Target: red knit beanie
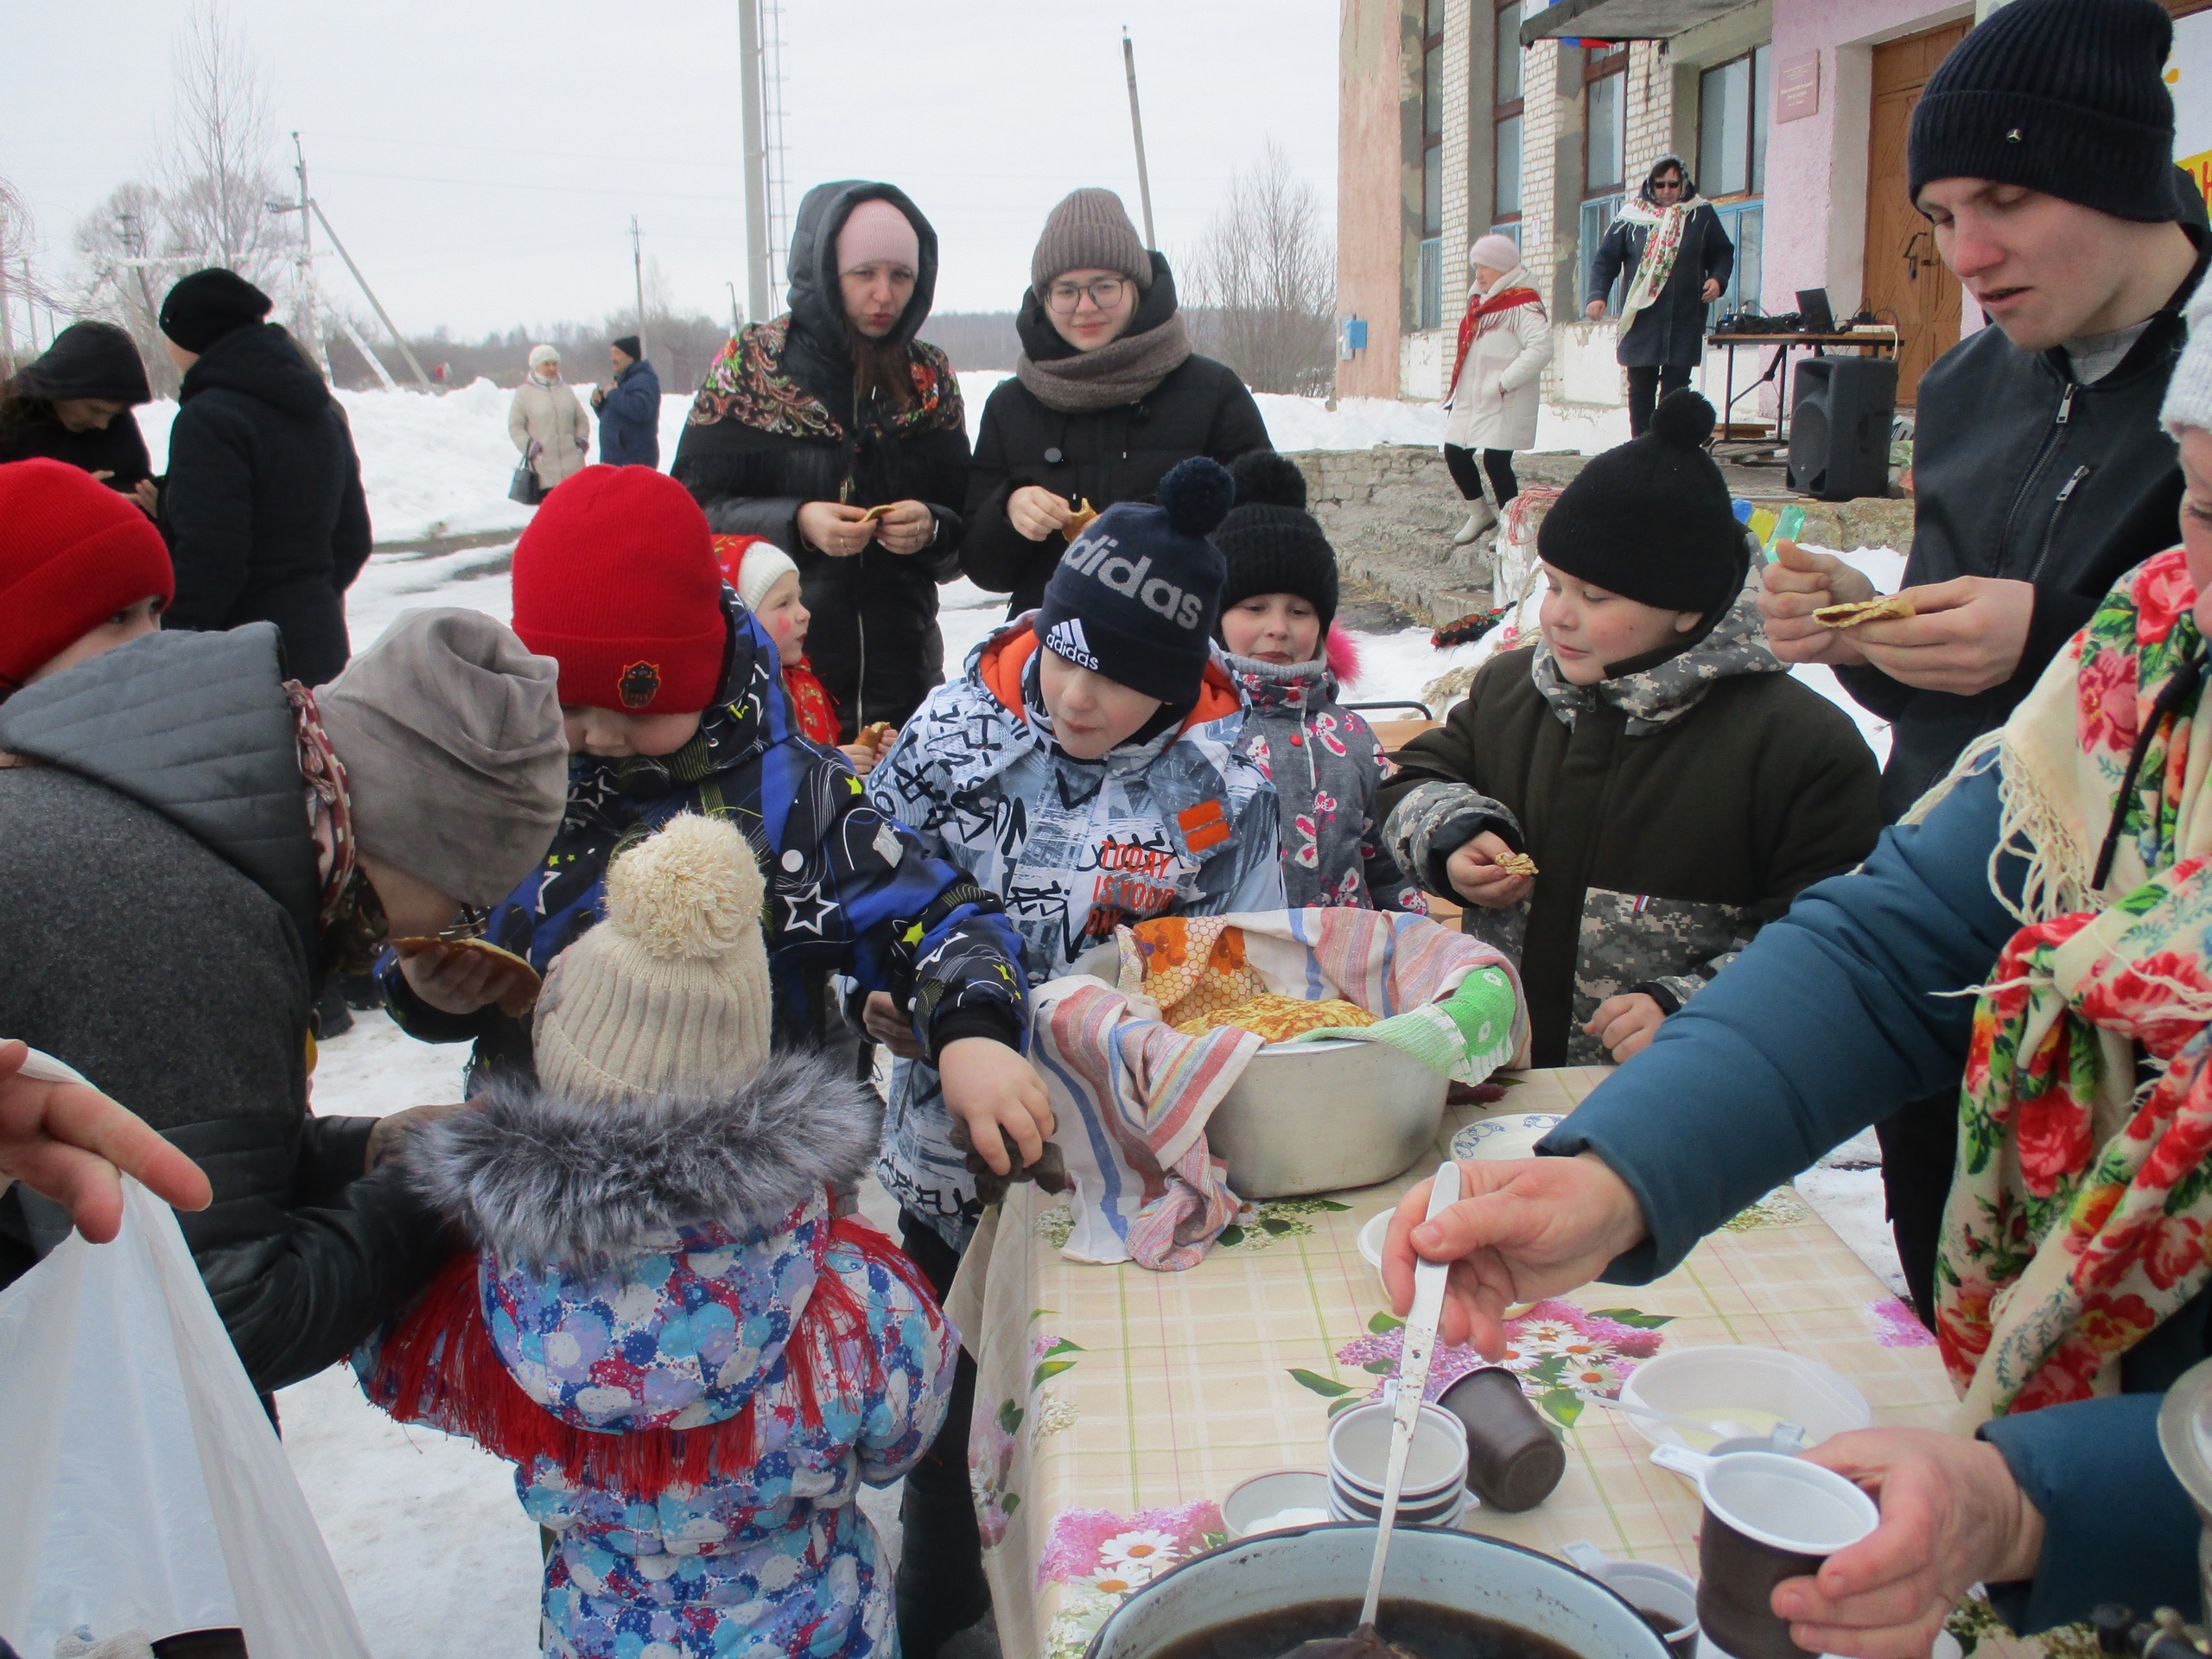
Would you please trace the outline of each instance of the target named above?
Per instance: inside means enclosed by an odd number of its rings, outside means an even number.
[[[673,714],[702,711],[715,700],[728,639],[721,604],[722,576],[711,549],[708,520],[684,487],[648,467],[599,465],[575,473],[548,495],[516,547],[512,569],[513,629],[531,651],[558,660],[560,702],[633,714]]]
[[[165,606],[175,594],[171,561],[161,534],[133,500],[74,467],[48,458],[0,465],[0,690],[12,690],[82,636],[131,605],[156,595]]]

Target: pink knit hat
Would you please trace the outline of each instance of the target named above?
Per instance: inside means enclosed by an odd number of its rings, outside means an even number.
[[[918,271],[920,250],[918,232],[905,213],[890,201],[877,198],[862,201],[853,209],[840,229],[836,245],[837,269],[840,274],[879,260],[887,260]]]
[[[1499,232],[1491,232],[1475,239],[1470,249],[1470,270],[1478,264],[1502,271],[1509,271],[1521,263],[1521,251],[1510,237]]]

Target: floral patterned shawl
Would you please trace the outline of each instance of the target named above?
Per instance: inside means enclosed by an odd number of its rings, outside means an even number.
[[[836,415],[784,364],[792,320],[788,314],[767,322],[747,325],[724,344],[696,396],[686,423],[702,427],[724,420],[791,438],[840,441],[848,435]],[[937,346],[916,340],[907,346],[917,401],[911,408],[892,413],[883,425],[890,435],[964,429],[965,416],[957,378],[946,355]]]
[[[1955,779],[1998,754],[2004,815],[1999,845],[2030,861],[2017,932],[1979,995],[1961,1098],[1960,1148],[1937,1261],[1938,1342],[1962,1402],[1961,1426],[2114,1390],[2120,1357],[2205,1286],[2212,1211],[2212,811],[2201,810],[2212,744],[2195,742],[2205,644],[2191,610],[2196,594],[2178,548],[2150,560],[2117,587],[2000,731],[1961,758]]]

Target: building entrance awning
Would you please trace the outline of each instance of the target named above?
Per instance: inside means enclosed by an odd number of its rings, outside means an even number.
[[[1560,0],[1555,3],[1531,14],[1521,26],[1520,39],[1524,48],[1546,39],[1584,39],[1615,42],[1633,40],[1669,39],[1732,12],[1745,9],[1745,0]]]

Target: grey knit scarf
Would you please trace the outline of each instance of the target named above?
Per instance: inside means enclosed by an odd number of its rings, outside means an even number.
[[[1018,358],[1015,372],[1021,384],[1049,409],[1060,413],[1087,413],[1138,402],[1192,354],[1192,346],[1185,321],[1179,312],[1144,333],[1123,336],[1097,348],[1039,363],[1025,352]]]

